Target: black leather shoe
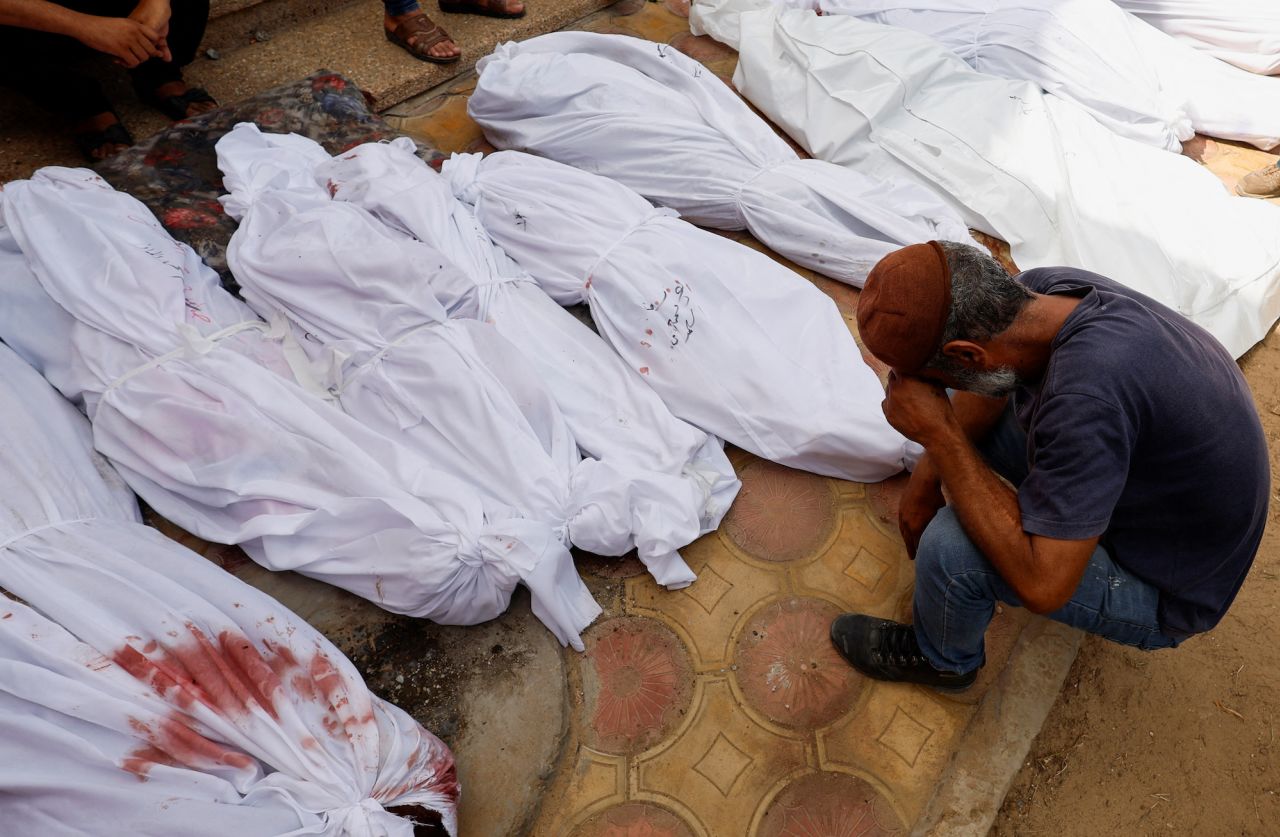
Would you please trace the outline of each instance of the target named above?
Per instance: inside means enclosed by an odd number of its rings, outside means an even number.
[[[850,613],[839,616],[832,624],[830,633],[833,644],[842,656],[855,668],[866,676],[879,680],[914,683],[949,692],[962,691],[972,685],[979,670],[960,673],[938,670],[923,657],[918,644],[913,626],[870,616]]]

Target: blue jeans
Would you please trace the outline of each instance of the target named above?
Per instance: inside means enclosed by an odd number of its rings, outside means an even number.
[[[944,507],[924,531],[916,556],[916,583],[913,602],[915,633],[924,655],[935,668],[965,673],[984,664],[984,636],[998,601],[1019,607],[1018,596],[966,535],[952,509]],[[1149,650],[1176,646],[1183,639],[1162,634],[1158,621],[1159,592],[1115,563],[1104,547],[1098,546],[1071,601],[1047,617],[1117,642]],[[1027,438],[1010,406],[988,438],[977,447],[994,470],[1017,487],[1028,474]]]
[[[419,7],[417,0],[383,0],[384,4],[385,13],[390,16],[398,16],[417,10]]]

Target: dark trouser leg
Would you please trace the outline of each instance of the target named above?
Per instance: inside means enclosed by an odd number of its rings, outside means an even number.
[[[0,82],[22,94],[44,108],[73,122],[78,122],[110,110],[111,106],[97,81],[77,67],[90,51],[77,41],[69,37],[11,27],[0,27]]]
[[[984,662],[984,637],[997,601],[1020,606],[1017,596],[992,565],[966,535],[953,511],[946,507],[925,530],[916,557],[916,584],[913,603],[916,637],[925,656],[937,669],[967,673]],[[1159,594],[1155,589],[1118,566],[1103,547],[1097,548],[1071,601],[1048,617],[1115,641],[1149,650],[1177,645],[1180,640],[1161,634],[1157,616]],[[1017,485],[1026,475],[1026,439],[1009,410],[980,449],[996,471]]]
[[[167,41],[172,57],[172,62],[165,62],[155,58],[149,60],[130,71],[136,89],[146,94],[154,93],[157,88],[167,83],[182,80],[181,68],[193,62],[206,28],[209,12],[209,0],[171,0],[172,15],[170,19]]]
[[[419,9],[419,3],[415,0],[384,0],[384,7],[386,15],[394,17],[410,13]]]

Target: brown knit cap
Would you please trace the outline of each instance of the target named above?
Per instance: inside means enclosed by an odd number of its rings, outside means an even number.
[[[943,250],[937,240],[902,248],[881,259],[869,274],[859,299],[857,319],[860,334],[867,350],[900,374],[908,375],[919,371],[934,355],[938,349],[951,308],[951,273]]]

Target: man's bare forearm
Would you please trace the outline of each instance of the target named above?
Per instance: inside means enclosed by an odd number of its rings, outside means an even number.
[[[89,16],[44,0],[0,0],[0,25],[4,25],[76,37]]]
[[[996,568],[1004,579],[1023,597],[1036,586],[1035,557],[1030,537],[1023,531],[1017,496],[987,464],[968,437],[958,426],[940,439],[932,440],[927,449],[933,465],[950,495],[951,505],[968,537]]]
[[[951,395],[952,410],[967,439],[975,443],[981,440],[995,427],[1009,402],[1007,398],[991,398],[956,390]],[[939,480],[941,476],[928,450],[918,461],[914,474],[922,478]]]

